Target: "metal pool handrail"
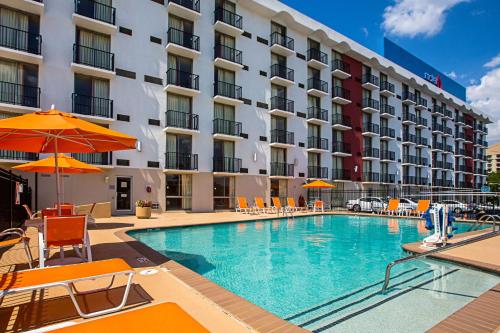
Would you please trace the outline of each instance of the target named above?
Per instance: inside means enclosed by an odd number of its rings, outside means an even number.
[[[496,236],[500,234],[500,230],[496,232],[496,226],[497,222],[498,221],[494,220],[493,231],[489,233],[485,234],[472,238],[467,239],[462,241],[438,248],[425,252],[398,259],[388,264],[386,267],[384,283],[380,293],[385,293],[389,284],[390,280],[391,271],[392,267],[398,264],[405,262],[411,261],[451,249],[459,247]]]
[[[493,231],[495,231],[497,221],[500,221],[500,216],[498,215],[483,215],[475,222],[469,230],[470,231],[474,230],[478,230],[485,222],[489,222],[493,221]]]

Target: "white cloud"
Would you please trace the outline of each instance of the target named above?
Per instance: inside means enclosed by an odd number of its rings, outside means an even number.
[[[490,71],[483,76],[478,84],[472,85],[467,88],[467,95],[472,106],[479,111],[487,115],[491,119],[493,123],[488,126],[489,130],[488,138],[490,142],[500,141],[500,94],[498,93],[500,90],[500,67]]]
[[[484,67],[489,68],[494,68],[500,65],[500,54],[499,54],[494,57],[488,62],[485,65],[484,63]]]
[[[414,37],[418,35],[423,35],[428,37],[436,35],[442,28],[446,19],[446,15],[448,10],[460,3],[467,2],[470,0],[395,0],[394,5],[385,8],[383,16],[384,20],[382,24],[385,31],[390,34],[399,36]]]
[[[446,73],[447,76],[453,79],[456,79],[458,76],[455,71],[450,71],[452,72]]]
[[[369,32],[367,28],[365,27],[363,27],[362,30],[366,38],[369,36]]]

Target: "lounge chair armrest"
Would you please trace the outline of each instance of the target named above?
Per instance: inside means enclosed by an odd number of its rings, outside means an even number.
[[[0,231],[0,236],[15,235],[17,235],[21,237],[25,236],[25,233],[23,229],[19,228],[9,228],[11,229],[7,229],[1,232]]]

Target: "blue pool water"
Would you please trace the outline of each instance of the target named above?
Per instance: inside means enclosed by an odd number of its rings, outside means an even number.
[[[222,286],[275,314],[296,324],[317,332],[340,331],[374,331],[417,332],[426,330],[500,281],[499,277],[436,260],[421,260],[397,266],[393,271],[392,287],[386,295],[378,294],[387,263],[405,255],[401,248],[402,244],[421,240],[428,234],[422,221],[386,218],[324,215],[320,216],[240,223],[231,223],[177,228],[131,231],[130,235],[159,252],[171,258]],[[469,225],[457,223],[460,232],[467,231]],[[398,313],[398,320],[394,322],[394,310]],[[387,320],[391,320],[391,325],[387,327]]]

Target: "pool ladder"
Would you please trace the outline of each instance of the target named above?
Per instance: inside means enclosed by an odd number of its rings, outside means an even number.
[[[476,237],[466,239],[462,241],[456,243],[448,244],[448,245],[425,252],[416,254],[393,261],[386,266],[385,277],[384,283],[380,293],[385,293],[389,284],[390,280],[391,270],[394,266],[402,263],[411,261],[432,255],[441,252],[473,243],[490,238],[494,237],[500,234],[500,230],[497,230],[497,223],[500,222],[500,217],[497,215],[485,215],[489,217],[488,219],[480,220],[486,216],[484,216],[479,220],[475,223],[483,222],[479,225],[481,226],[486,220],[493,222],[493,231]]]

